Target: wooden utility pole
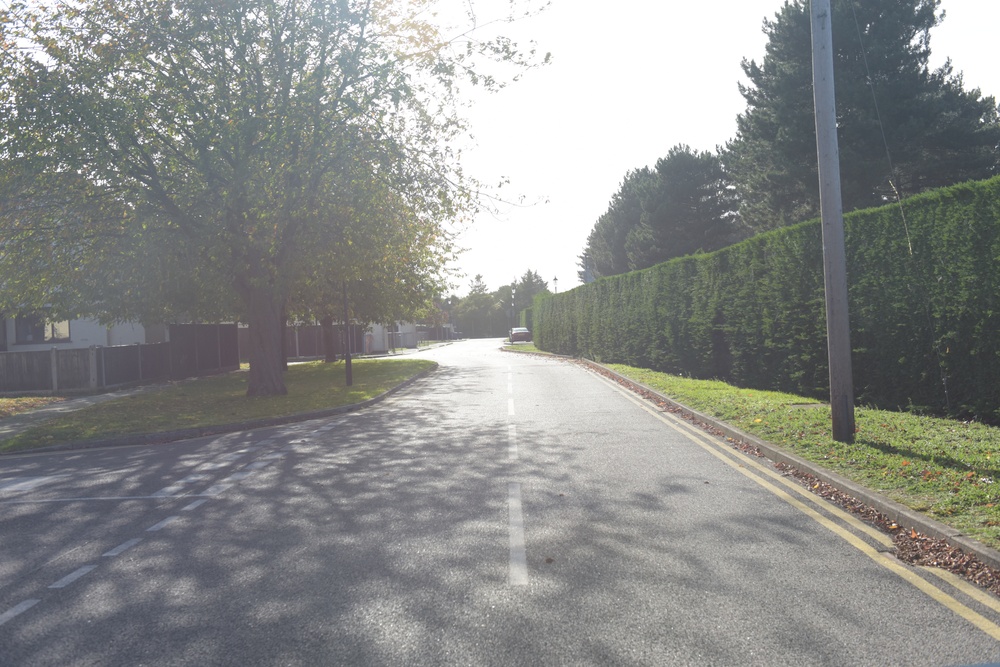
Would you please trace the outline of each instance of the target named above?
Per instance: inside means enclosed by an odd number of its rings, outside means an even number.
[[[853,442],[855,430],[854,407],[845,247],[835,103],[831,5],[830,0],[810,0],[813,55],[813,74],[822,228],[826,309],[833,438],[840,442]]]

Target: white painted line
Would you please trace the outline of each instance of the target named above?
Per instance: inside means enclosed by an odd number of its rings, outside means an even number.
[[[521,502],[521,485],[517,483],[508,483],[509,524],[510,538],[509,573],[509,584],[513,586],[522,586],[528,584],[528,578],[523,516]]]
[[[49,586],[50,589],[57,589],[65,587],[97,568],[97,565],[88,565],[80,568]]]
[[[208,498],[202,498],[195,501],[182,508],[181,511],[191,511],[195,509],[205,503],[208,502]]]
[[[198,495],[212,497],[219,495],[229,489],[233,485],[227,484],[217,484],[210,487]]]
[[[147,532],[155,532],[160,530],[179,518],[178,516],[174,515],[167,518],[152,526],[147,528]]]
[[[280,452],[276,452],[274,453],[268,454],[261,457],[261,460],[266,460],[270,461],[277,460],[285,458],[285,454]]]
[[[512,424],[508,424],[508,456],[510,460],[517,460],[519,456],[516,429],[516,425]]]
[[[234,473],[221,481],[224,483],[229,483],[238,482],[248,477],[253,474],[253,471],[249,471],[243,470]]]
[[[260,469],[269,466],[274,461],[268,460],[259,460],[251,463],[247,465],[245,469],[251,471]]]
[[[73,502],[98,501],[120,501],[143,500],[160,500],[167,496],[126,496],[122,497],[76,497],[45,499],[15,500],[9,501],[0,501],[0,506],[5,505],[49,504],[50,503]]]
[[[515,412],[514,411],[514,399],[509,397],[508,402],[508,416],[514,416]]]
[[[114,557],[119,555],[128,549],[134,546],[142,541],[142,538],[133,538],[101,555],[104,557]]]
[[[22,602],[8,610],[0,615],[0,626],[17,616],[26,611],[41,601],[37,599],[30,599]]]

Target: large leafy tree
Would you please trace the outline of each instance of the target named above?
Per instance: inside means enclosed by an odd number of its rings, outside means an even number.
[[[0,16],[4,50],[0,152],[3,192],[4,269],[18,274],[24,265],[5,251],[10,241],[34,250],[47,288],[29,294],[37,304],[71,300],[107,320],[189,314],[236,315],[251,325],[249,395],[283,394],[280,327],[293,298],[320,268],[319,257],[340,262],[355,239],[376,236],[357,231],[380,214],[373,206],[354,206],[350,192],[392,191],[393,222],[419,220],[421,231],[408,236],[411,251],[425,239],[428,227],[440,239],[446,221],[471,210],[462,175],[447,142],[464,128],[453,110],[461,81],[492,85],[496,79],[477,75],[477,57],[523,62],[515,46],[503,39],[481,42],[468,39],[457,49],[428,21],[430,0],[399,3],[388,0],[120,0],[18,4]],[[44,252],[57,233],[71,241],[57,251],[76,260],[45,264]],[[71,273],[101,276],[104,282],[88,291]],[[65,196],[60,210],[45,204],[54,186]]]
[[[832,10],[838,126],[844,208],[848,210],[875,205],[941,185],[994,175],[999,162],[1000,127],[995,99],[964,89],[961,77],[953,72],[950,63],[933,72],[929,67],[930,30],[941,21],[940,0],[874,0],[862,3],[845,0],[833,0]],[[725,147],[724,163],[738,191],[742,221],[758,231],[800,222],[818,213],[818,183],[812,89],[810,20],[807,0],[790,0],[763,27],[768,40],[762,61],[745,60],[742,67],[750,83],[740,86],[748,107],[738,118],[737,136]]]

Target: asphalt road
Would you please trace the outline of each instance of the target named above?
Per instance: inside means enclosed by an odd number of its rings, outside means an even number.
[[[503,353],[495,340],[466,342],[423,353],[440,361],[440,370],[372,408],[337,418],[167,445],[0,458],[0,665],[794,665],[965,665],[1000,661],[1000,604],[947,576],[895,562],[886,542],[760,464],[674,421],[577,365],[559,360]]]

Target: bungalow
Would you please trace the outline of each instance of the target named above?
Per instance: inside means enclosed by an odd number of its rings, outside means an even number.
[[[107,326],[90,319],[82,319],[58,321],[50,321],[38,315],[0,317],[0,352],[13,351],[31,351],[48,350],[54,347],[61,349],[88,348],[92,346],[114,346],[153,342],[141,324],[129,323]]]

